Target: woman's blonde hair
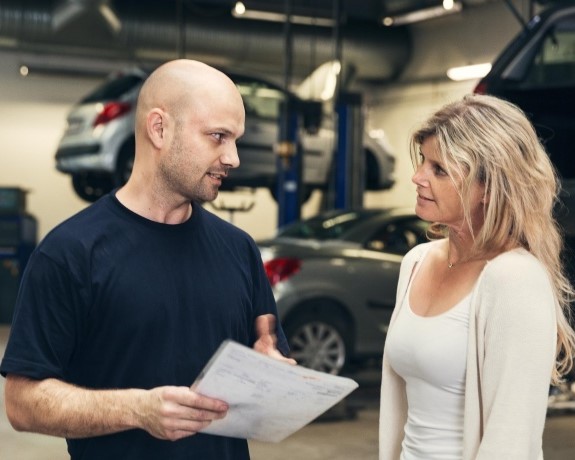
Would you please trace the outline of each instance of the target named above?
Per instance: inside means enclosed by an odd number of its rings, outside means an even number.
[[[460,190],[466,220],[471,229],[470,211],[466,205],[470,200],[471,186],[477,181],[485,185],[485,220],[478,232],[474,232],[473,256],[504,251],[512,245],[519,245],[525,248],[541,261],[549,272],[558,301],[557,312],[557,357],[552,379],[555,384],[572,368],[575,349],[575,333],[570,325],[571,304],[574,299],[574,290],[565,273],[562,261],[563,239],[557,223],[553,216],[554,207],[558,204],[559,182],[553,166],[532,125],[522,111],[515,105],[492,96],[480,95],[467,95],[463,99],[445,106],[434,114],[411,138],[411,152],[414,163],[419,163],[419,146],[430,136],[435,137],[442,162],[452,180],[462,184]],[[446,229],[437,223],[431,226],[432,237],[446,236]]]

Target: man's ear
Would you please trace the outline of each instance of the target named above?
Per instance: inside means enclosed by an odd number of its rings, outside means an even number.
[[[147,114],[146,125],[147,133],[150,140],[154,146],[158,149],[162,148],[165,141],[165,113],[160,109],[153,109]]]

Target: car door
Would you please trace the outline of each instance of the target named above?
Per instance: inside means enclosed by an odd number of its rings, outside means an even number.
[[[395,306],[397,285],[401,263],[405,253],[416,245],[426,241],[425,232],[427,224],[414,216],[407,216],[383,222],[368,235],[361,249],[347,251],[345,261],[348,278],[346,282],[346,286],[353,286],[353,291],[362,300],[362,304],[358,306],[356,313],[357,329],[357,352],[378,351],[373,347],[382,344]]]

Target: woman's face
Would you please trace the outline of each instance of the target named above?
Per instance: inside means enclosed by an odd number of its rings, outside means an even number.
[[[412,180],[417,186],[417,199],[415,211],[418,216],[424,220],[443,224],[455,230],[460,231],[465,228],[464,210],[460,196],[461,178],[457,177],[452,178],[448,175],[446,167],[442,162],[439,152],[435,136],[431,136],[420,145],[420,161]],[[483,224],[484,200],[484,186],[475,180],[472,186],[468,205],[471,215],[473,227],[477,230]]]

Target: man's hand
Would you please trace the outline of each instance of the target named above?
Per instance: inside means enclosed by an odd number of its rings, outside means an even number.
[[[277,339],[275,334],[276,326],[276,320],[274,315],[270,314],[261,315],[256,318],[255,325],[255,330],[257,339],[253,346],[254,350],[279,360],[293,365],[297,364],[295,360],[291,358],[284,357],[276,346]]]
[[[164,386],[148,390],[138,389],[98,390],[83,388],[52,378],[41,380],[36,380],[21,376],[9,374],[6,381],[5,394],[6,411],[11,424],[19,431],[27,431],[69,438],[82,438],[112,434],[135,428],[144,429],[154,437],[167,440],[176,440],[195,434],[209,425],[212,421],[223,418],[227,414],[228,406],[225,402],[195,393],[189,387],[175,386]]]
[[[140,410],[145,409],[141,422],[142,427],[149,433],[156,438],[174,441],[195,434],[205,428],[214,420],[221,419],[227,414],[228,406],[222,401],[207,397],[196,393],[187,387],[179,387],[167,386],[152,389],[147,392],[146,400]]]

